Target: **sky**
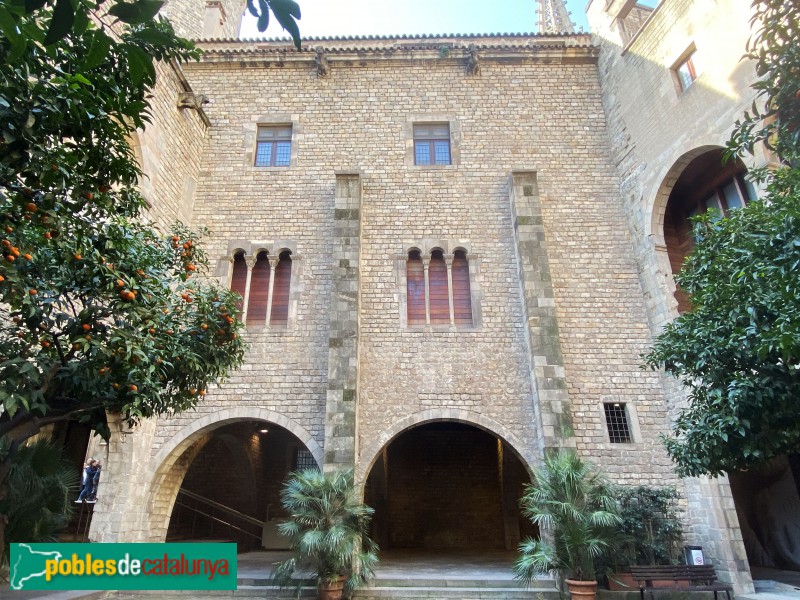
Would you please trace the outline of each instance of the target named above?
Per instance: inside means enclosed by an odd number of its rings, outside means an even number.
[[[302,15],[299,25],[302,37],[316,37],[440,33],[531,33],[537,30],[537,2],[533,0],[297,0],[301,7]],[[243,24],[242,37],[287,37],[287,35],[273,18],[265,34],[259,34],[255,25],[255,20],[248,14]],[[567,9],[572,12],[572,18],[577,30],[582,26],[585,32],[589,30],[585,15],[586,0],[567,0]]]

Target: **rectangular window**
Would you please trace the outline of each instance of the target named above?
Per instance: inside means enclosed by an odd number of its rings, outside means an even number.
[[[624,403],[605,403],[604,408],[610,443],[631,443],[632,439],[626,411]]]
[[[692,51],[686,58],[680,61],[674,69],[681,91],[686,91],[697,78],[697,72],[694,60],[694,51]]]
[[[414,136],[414,153],[416,165],[451,165],[450,140],[450,129],[448,123],[425,123],[423,124],[415,124],[413,128]]]
[[[257,146],[256,151],[255,166],[262,167],[282,167],[290,165],[291,147],[292,129],[291,125],[286,125],[282,126],[259,126],[257,134]]]

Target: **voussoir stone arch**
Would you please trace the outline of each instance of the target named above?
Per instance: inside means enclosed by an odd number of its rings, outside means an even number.
[[[175,501],[184,477],[191,461],[185,459],[193,445],[215,430],[223,426],[242,421],[262,421],[282,427],[294,435],[310,451],[318,465],[322,468],[323,454],[322,448],[306,429],[294,421],[275,411],[259,407],[232,407],[204,415],[183,428],[164,444],[150,462],[146,478],[150,484],[147,504],[150,508],[148,516],[151,541],[164,541]]]
[[[361,451],[359,463],[356,472],[356,482],[364,483],[381,451],[397,437],[412,428],[434,422],[456,422],[476,427],[504,440],[513,452],[521,461],[530,475],[538,459],[533,444],[526,444],[514,433],[506,427],[483,414],[468,410],[452,408],[436,408],[415,413],[397,421],[390,427],[384,431]]]
[[[665,246],[664,229],[665,214],[670,195],[678,179],[689,164],[696,158],[710,151],[722,149],[725,144],[725,139],[712,139],[698,140],[691,149],[682,148],[673,155],[665,164],[670,166],[664,167],[654,180],[656,184],[655,192],[648,204],[650,211],[648,221],[650,225],[650,234],[656,247]]]

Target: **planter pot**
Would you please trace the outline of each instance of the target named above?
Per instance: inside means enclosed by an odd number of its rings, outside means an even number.
[[[617,572],[613,573],[608,576],[609,589],[612,591],[625,591],[638,590],[640,585],[636,582],[630,572],[622,572]]]
[[[595,600],[597,595],[597,589],[598,585],[597,581],[583,581],[567,579],[565,581],[572,600]]]
[[[343,594],[344,578],[342,577],[332,582],[324,582],[319,585],[318,592],[318,600],[341,600]]]

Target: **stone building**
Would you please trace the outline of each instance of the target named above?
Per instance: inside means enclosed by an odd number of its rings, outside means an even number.
[[[204,38],[200,63],[161,66],[152,125],[134,142],[146,176],[141,185],[157,224],[179,219],[212,232],[205,242],[220,281],[243,294],[249,349],[246,365],[190,412],[145,423],[131,431],[119,425],[107,448],[107,473],[89,537],[96,541],[160,541],[184,536],[235,539],[244,547],[274,546],[279,486],[288,471],[301,466],[354,466],[367,500],[376,509],[375,536],[383,548],[513,549],[529,531],[516,506],[523,485],[547,448],[572,447],[622,484],[677,485],[685,501],[688,542],[702,545],[721,577],[747,592],[753,585],[728,480],[677,479],[658,438],[685,399],[674,382],[639,366],[658,327],[679,313],[672,274],[691,242],[685,218],[714,195],[732,209],[757,193],[742,177],[745,165],[722,167],[717,159],[733,123],[752,99],[753,65],[739,61],[750,28],[740,1],[663,0],[655,10],[622,0],[592,0],[587,9],[594,34],[563,33],[307,39],[298,52],[286,41],[241,41],[235,38],[243,2],[173,0],[163,9],[185,35]]]

